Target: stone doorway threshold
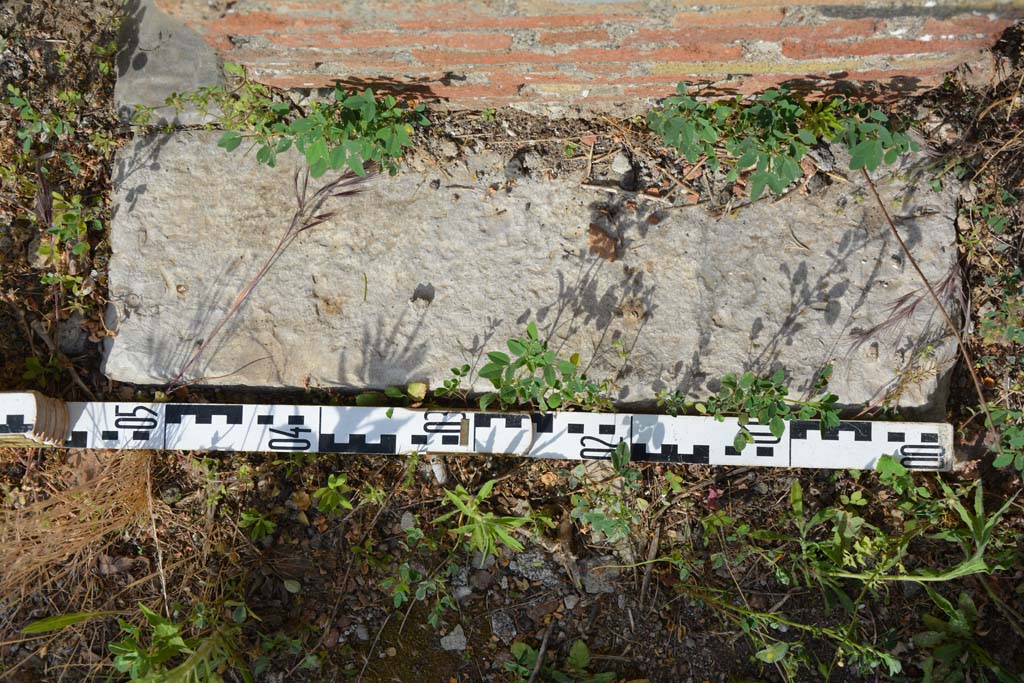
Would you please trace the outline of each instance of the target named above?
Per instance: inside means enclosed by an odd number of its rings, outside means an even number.
[[[941,416],[956,347],[930,306],[924,305],[864,344],[855,343],[857,333],[884,326],[898,298],[921,296],[920,282],[898,249],[860,176],[834,172],[777,201],[763,200],[727,213],[671,205],[637,190],[638,175],[650,170],[633,154],[612,153],[588,160],[588,176],[566,163],[565,139],[613,138],[615,132],[595,118],[558,123],[512,110],[500,110],[486,126],[476,115],[435,126],[396,177],[379,177],[363,193],[332,206],[337,216],[294,242],[194,372],[212,384],[276,387],[322,386],[358,390],[422,381],[436,387],[463,362],[473,366],[533,320],[562,356],[578,353],[590,376],[615,378],[617,402],[625,406],[649,405],[662,388],[705,396],[725,372],[785,369],[795,392],[809,389],[821,367],[835,365],[831,389],[851,406],[879,401],[896,387],[901,408]],[[238,151],[231,155],[216,147],[217,133],[182,129],[138,137],[120,152],[115,167],[109,324],[118,334],[109,346],[104,370],[113,379],[140,384],[166,384],[222,315],[288,225],[294,207],[293,176],[303,167],[299,156],[282,156],[273,170]],[[919,179],[921,159],[913,159],[875,180],[930,281],[939,282],[955,268],[956,187],[936,192]],[[184,26],[143,27],[138,43],[146,43],[146,30],[177,38],[165,45],[168,55],[193,54],[187,82],[173,83],[173,70],[118,81],[118,101],[126,107],[221,79],[215,54],[195,52],[200,46]],[[899,384],[923,356],[929,370],[918,383]],[[558,133],[537,144],[546,125]]]

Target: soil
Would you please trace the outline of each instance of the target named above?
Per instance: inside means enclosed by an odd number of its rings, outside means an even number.
[[[808,509],[835,505],[859,492],[873,501],[861,514],[882,528],[900,528],[891,495],[874,475],[641,465],[636,487],[617,488],[606,470],[584,484],[572,464],[476,457],[423,461],[361,457],[274,460],[268,455],[181,453],[152,454],[151,503],[118,533],[102,538],[58,567],[47,567],[0,609],[0,681],[76,681],[117,675],[107,645],[123,637],[114,618],[97,619],[32,639],[19,632],[25,625],[46,615],[113,609],[138,625],[141,602],[185,622],[200,604],[222,616],[246,607],[235,645],[237,664],[265,681],[512,681],[513,642],[546,647],[544,664],[567,672],[573,642],[587,643],[590,676],[607,671],[621,681],[784,681],[782,667],[762,664],[751,638],[712,599],[820,628],[844,629],[850,618],[818,588],[785,583],[764,558],[739,558],[745,545],[708,531],[707,520],[725,515],[756,530],[784,529],[793,479],[800,479]],[[106,246],[104,231],[88,233],[89,255],[75,266],[69,258],[50,267],[95,281],[78,312],[41,280],[34,254],[46,231],[34,215],[45,210],[48,191],[95,201],[100,222],[108,225],[111,151],[130,134],[113,113],[109,45],[117,33],[118,1],[67,3],[22,0],[0,7],[0,85],[16,84],[38,109],[73,118],[75,132],[32,148],[40,163],[17,154],[20,121],[6,104],[0,129],[0,388],[37,389],[68,400],[153,397],[153,390],[110,382],[99,373]],[[607,118],[551,120],[507,110],[434,114],[407,163],[445,165],[468,148],[487,147],[505,154],[510,164],[600,187],[619,202],[641,195],[674,208],[700,203],[720,212],[743,207],[743,194],[678,159],[643,132],[643,122]],[[992,87],[967,87],[952,75],[946,86],[902,105],[927,121],[936,157],[978,172],[976,202],[1000,203],[1010,226],[1000,235],[969,233],[983,245],[963,258],[975,328],[983,305],[999,302],[992,275],[1022,264],[1021,205],[999,200],[1001,188],[1021,197],[1024,151],[1012,142],[1024,125],[1020,105],[1019,28],[997,45],[1011,75]],[[120,457],[111,453],[0,449],[0,481],[4,494],[3,540],[33,502],[50,499],[75,483],[87,487]],[[444,492],[460,485],[473,492],[492,478],[500,481],[486,508],[504,516],[539,511],[553,522],[519,553],[503,547],[493,559],[451,549],[458,538],[434,520],[448,510]],[[905,663],[901,680],[919,680],[923,653],[912,641],[935,604],[918,584],[904,584],[864,597],[851,627]],[[1021,555],[1012,553],[1010,566],[981,582],[969,579],[938,589],[953,601],[960,589],[972,595],[983,618],[974,640],[1009,672],[1024,672],[1024,652],[1008,615],[1024,613]],[[991,507],[1020,491],[1020,476],[993,467],[969,376],[960,368],[949,413],[974,463],[949,481],[983,479]],[[982,366],[991,401],[1020,405],[1019,347],[989,344],[972,332],[969,345]],[[636,514],[625,540],[609,542],[571,514],[583,489],[623,499]],[[884,669],[862,668],[831,641],[776,623],[772,629],[815,662],[838,662],[832,681],[890,680]],[[333,472],[346,475],[355,509],[336,516],[318,512],[314,495]],[[437,592],[398,606],[388,582],[408,569],[439,579]],[[177,398],[195,401],[264,401],[272,396],[261,391],[188,387]],[[916,544],[908,571],[947,564],[950,545],[934,539]],[[277,524],[272,534],[256,541],[241,524],[246,511],[260,511]],[[352,398],[316,389],[271,398],[305,403],[348,402]],[[1020,538],[1024,515],[1018,502],[1001,522],[1001,539]],[[85,350],[55,348],[69,327]],[[59,97],[67,88],[81,93],[85,104],[69,108]],[[831,178],[814,168],[799,192]],[[433,626],[434,608],[443,595],[453,600]],[[805,667],[793,680],[820,681],[823,675]],[[441,640],[458,645],[457,626],[465,634],[465,647],[445,651]],[[418,542],[407,531],[412,520],[427,534]],[[934,495],[942,495],[935,478],[921,482]],[[234,668],[224,668],[224,680],[243,680]],[[32,374],[32,358],[50,371]],[[111,140],[105,152],[95,135]],[[989,261],[971,254],[996,252]]]

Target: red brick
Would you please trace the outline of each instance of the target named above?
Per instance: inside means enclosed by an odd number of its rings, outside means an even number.
[[[623,48],[582,48],[555,55],[550,55],[524,51],[515,51],[491,53],[460,52],[437,50],[413,50],[413,57],[424,64],[443,65],[448,66],[485,64],[568,63],[585,65],[594,62],[621,62],[634,63],[644,61],[699,61],[712,60],[716,61],[738,59],[742,57],[741,47],[712,44],[702,45],[696,44],[687,46],[643,50]]]
[[[490,29],[494,30],[513,29],[548,29],[601,26],[610,23],[620,24],[627,23],[635,23],[641,20],[641,16],[627,15],[587,14],[563,14],[559,15],[515,16],[484,16],[478,15],[466,17],[452,16],[441,18],[428,18],[398,22],[399,28],[409,30]]]
[[[603,29],[588,30],[545,32],[540,33],[537,38],[539,43],[548,45],[553,44],[576,44],[591,41],[606,41],[611,39],[607,31]]]
[[[309,25],[296,19],[293,15],[262,11],[243,13],[229,13],[218,19],[206,24],[207,30],[214,33],[226,35],[252,35],[294,28],[298,26]]]
[[[683,29],[677,30],[643,29],[632,34],[623,41],[624,45],[634,46],[644,44],[665,42],[688,43],[699,41],[723,43],[754,40],[771,41],[779,41],[792,38],[848,38],[856,36],[869,36],[875,34],[877,22],[871,18],[858,20],[835,20],[823,25],[813,26],[762,26],[750,27],[736,26]]]
[[[469,85],[461,86],[457,85],[447,86],[441,84],[431,88],[436,97],[458,101],[467,99],[491,97],[511,97],[516,95],[522,86],[521,82],[515,83],[480,85]]]
[[[995,37],[1002,33],[1008,23],[1004,17],[992,18],[987,16],[967,15],[961,15],[945,20],[939,20],[930,18],[925,21],[920,31],[920,35],[929,35],[937,37],[953,35],[957,36],[982,34]]]
[[[645,98],[652,97],[656,98],[667,97],[675,93],[675,88],[667,85],[643,85],[641,86],[630,86],[625,88],[623,92],[625,97],[638,98]]]
[[[783,41],[783,56],[795,59],[807,59],[852,56],[889,55],[942,52],[956,52],[986,46],[990,43],[989,39],[961,40],[934,40],[926,41],[891,38],[873,38],[857,42]]]
[[[302,48],[369,48],[394,47],[428,47],[441,46],[455,49],[498,50],[510,48],[512,44],[512,36],[501,33],[468,33],[462,32],[440,33],[418,33],[387,31],[341,32],[330,31],[305,34],[301,33],[281,35],[272,38],[273,42],[279,45]]]
[[[674,25],[682,27],[702,27],[765,24],[775,24],[781,22],[785,15],[784,9],[780,7],[771,7],[769,8],[743,8],[719,9],[715,11],[705,12],[688,11],[677,13],[673,20]]]
[[[333,86],[335,79],[319,74],[290,73],[286,74],[259,77],[258,80],[268,86],[284,89],[309,88],[316,88]]]
[[[344,65],[345,71],[337,75],[341,76],[348,75],[348,70],[357,67],[375,68],[380,72],[402,73],[407,71],[410,65],[406,62],[394,59],[397,55],[393,52],[372,52],[363,50],[356,53],[319,52],[313,53],[302,51],[287,53],[268,52],[258,57],[241,60],[244,65],[259,68],[292,69],[300,71],[311,71],[321,64],[335,64]]]
[[[611,84],[640,84],[653,85],[665,83],[670,85],[674,88],[677,83],[682,80],[693,80],[687,78],[690,74],[680,71],[681,72],[669,73],[647,74],[639,76],[623,76],[615,78],[610,78],[606,81]]]

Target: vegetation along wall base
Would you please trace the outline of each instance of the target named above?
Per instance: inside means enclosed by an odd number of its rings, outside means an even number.
[[[396,455],[409,453],[490,454],[570,460],[601,459],[661,463],[857,469],[872,469],[882,455],[890,455],[908,469],[947,470],[952,466],[952,426],[940,423],[842,421],[837,428],[821,430],[818,420],[785,421],[782,431],[753,423],[746,424],[749,442],[741,451],[735,448],[741,428],[736,418],[610,413],[506,413],[305,405],[61,402],[34,392],[0,394],[0,445],[59,445],[75,448],[196,450]]]

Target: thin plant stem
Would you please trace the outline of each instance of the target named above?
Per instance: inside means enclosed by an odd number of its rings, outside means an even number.
[[[297,205],[287,229],[257,272],[238,293],[228,310],[213,329],[193,352],[167,386],[167,393],[184,385],[183,378],[189,370],[204,353],[226,325],[238,312],[251,294],[279,258],[301,233],[320,225],[333,217],[335,212],[319,212],[328,199],[353,196],[363,189],[360,185],[375,174],[376,168],[367,169],[367,175],[360,177],[349,171],[319,188],[311,197],[307,196],[309,173],[307,169],[300,182],[300,173],[296,172],[293,181]]]
[[[925,286],[950,331],[953,335],[967,367],[979,399],[981,408],[987,420],[986,426],[990,431],[994,431],[994,425],[985,396],[972,359],[961,334],[931,283],[924,274],[918,263],[900,234],[893,220],[880,196],[874,183],[866,169],[861,169],[874,197],[901,249],[906,256]]]

